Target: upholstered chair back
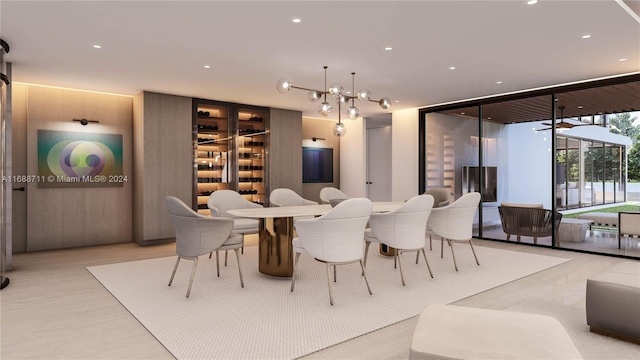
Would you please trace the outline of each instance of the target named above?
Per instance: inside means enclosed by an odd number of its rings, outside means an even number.
[[[226,212],[229,210],[252,208],[261,208],[261,205],[248,201],[241,195],[235,191],[231,190],[217,190],[210,195],[208,201],[208,207],[211,211],[211,216],[216,216],[232,218],[239,218]]]
[[[429,229],[439,236],[452,240],[469,240],[472,236],[473,220],[479,204],[481,197],[480,193],[474,192],[466,194],[459,198],[453,203],[447,206],[439,208],[434,208],[431,213],[428,222]]]
[[[432,195],[434,199],[434,208],[442,207],[450,204],[451,199],[451,195],[449,189],[445,188],[432,188],[427,190],[424,194]]]
[[[370,215],[369,224],[376,237],[383,243],[395,248],[404,249],[416,249],[424,246],[425,242],[425,233],[426,225],[434,204],[434,197],[430,195],[419,195],[410,199],[397,209],[387,213],[374,213]]]
[[[325,187],[320,190],[319,196],[321,201],[321,202],[325,204],[329,204],[331,199],[332,200],[346,199],[350,198],[349,196],[344,193],[340,190],[334,187]]]
[[[626,235],[631,236],[640,237],[640,212],[632,212],[626,211],[624,212],[619,212],[618,217],[619,235]]]
[[[295,225],[298,236],[307,253],[318,260],[332,262],[340,262],[357,261],[363,257],[364,231],[372,209],[372,202],[365,198],[352,198],[344,201],[337,205],[324,215],[313,219],[301,219],[296,221]]]
[[[183,201],[168,195],[165,199],[165,203],[175,228],[176,244],[176,251],[179,256],[184,257],[195,257],[209,253],[220,247],[228,238],[233,228],[233,220],[225,218],[217,218],[201,215],[191,209]]]
[[[275,207],[290,206],[313,205],[318,205],[317,202],[305,199],[292,190],[287,188],[277,188],[272,191],[270,195],[270,205]]]

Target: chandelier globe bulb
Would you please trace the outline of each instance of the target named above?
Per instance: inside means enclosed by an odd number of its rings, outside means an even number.
[[[360,89],[357,94],[357,98],[360,100],[367,100],[371,97],[371,93],[368,89],[364,88],[362,89]]]
[[[347,129],[345,125],[343,123],[339,122],[340,123],[336,123],[333,128],[333,132],[334,136],[341,137],[345,135],[347,131]]]
[[[316,102],[320,100],[322,96],[322,94],[318,91],[314,90],[310,90],[308,93],[308,99],[312,102]]]
[[[359,116],[359,111],[357,107],[356,106],[353,106],[349,107],[347,112],[349,120],[354,120],[358,118]]]
[[[332,84],[331,84],[328,90],[329,94],[334,97],[338,97],[342,95],[344,91],[343,87],[339,84],[338,83],[334,83]]]
[[[291,87],[291,82],[287,79],[285,78],[281,78],[277,81],[276,86],[277,90],[281,93],[286,93],[290,91]]]
[[[332,107],[328,102],[325,101],[321,103],[319,109],[319,113],[324,116],[327,116],[332,113],[333,108]]]
[[[379,104],[382,109],[389,109],[391,106],[391,102],[389,98],[385,97],[383,97],[383,98],[379,100]]]

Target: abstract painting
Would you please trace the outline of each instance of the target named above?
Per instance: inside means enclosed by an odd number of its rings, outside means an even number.
[[[121,134],[107,134],[38,130],[38,174],[35,178],[39,187],[59,188],[64,187],[110,187],[121,186],[130,179],[123,174],[123,140]]]

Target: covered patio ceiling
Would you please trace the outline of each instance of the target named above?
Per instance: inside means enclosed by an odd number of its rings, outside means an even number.
[[[630,81],[617,84],[595,86],[577,90],[559,89],[556,93],[556,104],[564,107],[564,118],[573,118],[586,117],[594,115],[622,113],[627,112],[640,111],[640,81]],[[540,91],[532,91],[530,97],[511,99],[505,98],[487,99],[478,101],[472,105],[467,102],[456,108],[451,107],[440,112],[452,115],[477,119],[479,110],[477,103],[483,103],[483,120],[503,124],[530,122],[552,119],[551,106],[551,94],[555,92],[548,88],[542,95]],[[560,118],[559,110],[555,117]]]

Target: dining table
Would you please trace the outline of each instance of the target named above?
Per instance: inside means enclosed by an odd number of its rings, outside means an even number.
[[[258,269],[261,274],[278,277],[291,277],[293,273],[293,260],[292,241],[295,236],[294,220],[301,218],[311,218],[328,213],[333,208],[328,203],[318,205],[289,206],[281,207],[270,207],[243,209],[228,210],[228,213],[234,216],[259,220],[258,261]],[[403,202],[372,202],[372,212],[379,213],[392,211],[400,206]]]

